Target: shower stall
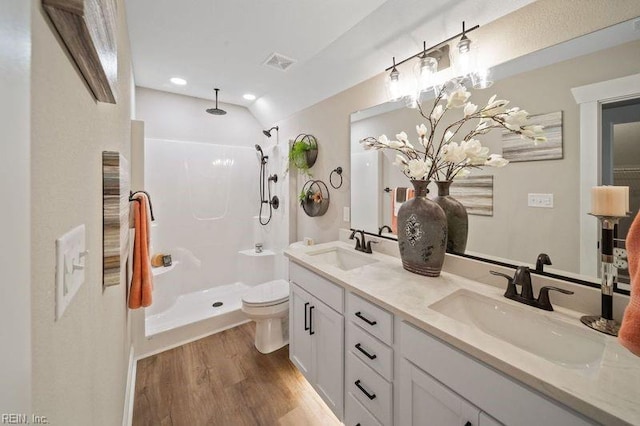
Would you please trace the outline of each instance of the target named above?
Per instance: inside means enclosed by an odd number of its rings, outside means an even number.
[[[266,173],[276,173],[282,164],[277,146],[258,150],[258,146],[235,146],[207,143],[153,139],[145,139],[144,174],[145,188],[152,196],[156,220],[152,225],[151,254],[172,255],[172,266],[153,268],[154,280],[153,304],[145,310],[145,338],[150,339],[166,334],[173,335],[164,344],[171,346],[247,321],[241,311],[241,295],[253,286],[286,276],[282,252],[288,241],[288,227],[283,206],[278,210],[272,209],[272,218],[266,226],[262,225],[259,215],[266,187],[274,194],[280,194],[285,187],[282,181],[268,180],[265,186],[258,184]],[[254,247],[259,243],[264,247],[259,254]]]

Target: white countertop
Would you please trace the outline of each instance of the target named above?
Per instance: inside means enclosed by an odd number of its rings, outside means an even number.
[[[640,358],[634,356],[618,343],[616,338],[590,330],[596,339],[602,339],[606,345],[599,367],[585,370],[570,368],[554,363],[432,310],[429,306],[458,290],[464,288],[518,307],[535,311],[541,315],[578,325],[583,314],[556,306],[554,312],[547,312],[511,301],[503,297],[504,290],[444,272],[438,278],[430,278],[411,273],[403,269],[400,259],[379,253],[367,254],[378,262],[348,271],[321,262],[306,253],[333,247],[353,250],[352,244],[337,241],[308,247],[285,250],[285,254],[290,260],[307,268],[352,292],[361,296],[383,307],[402,319],[437,337],[460,350],[592,419],[607,425],[622,424],[640,425]]]

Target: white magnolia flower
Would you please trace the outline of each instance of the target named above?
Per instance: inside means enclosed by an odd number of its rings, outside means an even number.
[[[407,161],[406,160],[402,155],[398,154],[397,154],[395,158],[395,160],[393,164],[394,165],[398,166],[399,165],[407,165]]]
[[[493,115],[502,114],[506,112],[506,105],[508,105],[509,101],[503,100],[496,100],[496,95],[493,95],[490,99],[487,104],[482,110],[482,116],[486,116]]]
[[[484,165],[498,168],[506,166],[509,162],[508,160],[504,159],[501,155],[497,154],[491,154],[487,160],[485,161]]]
[[[465,153],[470,160],[470,164],[477,165],[481,165],[485,163],[489,156],[489,148],[482,146],[479,140],[473,139],[468,140],[470,141],[463,141],[460,146],[463,147]]]
[[[388,146],[393,149],[399,149],[405,146],[405,144],[399,141],[393,140],[388,142]]]
[[[478,107],[478,106],[471,103],[467,103],[464,107],[464,116],[467,117],[473,114],[477,111]]]
[[[389,144],[389,140],[387,136],[384,134],[378,138],[378,142],[382,144],[387,145]]]
[[[407,143],[408,142],[408,138],[407,134],[403,131],[398,134],[396,134],[396,139],[401,142],[403,143]]]
[[[427,134],[427,127],[423,124],[421,124],[416,126],[416,130],[419,137],[424,138]]]
[[[434,108],[434,109],[430,117],[433,121],[437,121],[440,119],[444,112],[444,109],[442,105],[440,104]]]
[[[451,131],[447,131],[444,136],[444,140],[445,142],[449,142],[449,141],[454,135],[455,134]]]
[[[467,157],[467,156],[463,147],[458,145],[456,142],[451,142],[448,144],[443,146],[442,151],[442,159],[447,162],[453,163],[454,164],[458,164],[464,161]]]
[[[464,106],[471,95],[463,86],[449,95],[447,105],[447,109],[454,108],[459,108]]]
[[[518,130],[522,127],[526,125],[528,120],[528,112],[524,110],[520,110],[519,108],[513,108],[509,112],[504,119],[506,127],[512,130]]]
[[[431,167],[431,159],[427,158],[426,160],[419,159],[415,159],[409,160],[407,170],[410,177],[414,179],[422,179],[426,177]]]

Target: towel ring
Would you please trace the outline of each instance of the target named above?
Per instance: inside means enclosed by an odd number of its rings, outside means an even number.
[[[330,184],[334,189],[338,189],[342,186],[343,182],[343,178],[342,175],[343,171],[342,167],[338,167],[332,171],[329,178]],[[334,185],[332,179],[333,181],[333,177],[334,173],[337,174],[340,179],[340,183],[338,185]]]
[[[147,192],[143,190],[139,190],[134,192],[130,191],[129,202],[140,202],[140,200],[135,198],[133,198],[133,196],[139,193],[144,193],[147,197],[149,203],[149,207],[151,219],[153,221],[155,221],[155,217],[154,217],[152,204],[150,196]]]

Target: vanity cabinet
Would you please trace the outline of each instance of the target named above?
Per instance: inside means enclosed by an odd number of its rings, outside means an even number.
[[[290,275],[291,282],[289,327],[290,337],[289,357],[292,362],[301,372],[339,419],[343,419],[344,389],[344,318],[342,314],[343,299],[343,289],[305,269],[291,268]],[[313,295],[309,290],[317,290]]]
[[[501,424],[512,426],[534,426],[545,425],[582,426],[595,424],[574,411],[551,400],[494,370],[443,342],[403,321],[400,326],[400,351],[402,357],[399,378],[399,416],[401,425],[482,426]],[[431,421],[436,414],[442,417],[437,421]]]

